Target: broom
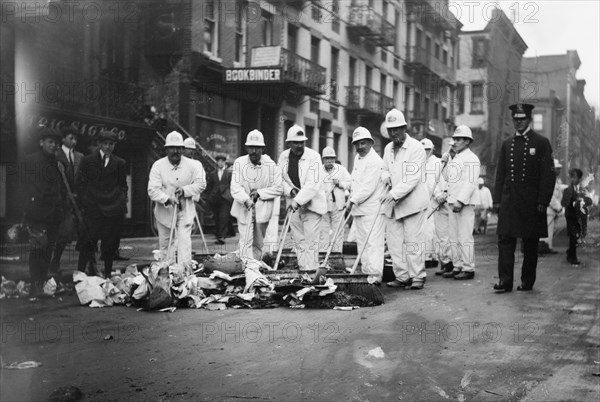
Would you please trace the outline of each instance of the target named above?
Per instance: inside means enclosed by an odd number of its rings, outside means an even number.
[[[286,218],[287,222],[284,221],[284,225],[282,233],[279,247],[276,259],[273,268],[277,270],[279,267],[279,263],[283,249],[283,248],[287,234],[288,231],[291,223],[291,216],[294,212],[289,206],[286,214]]]
[[[329,269],[327,265],[328,260],[338,235],[341,229],[342,231],[349,218],[352,215],[348,214],[348,215],[345,219],[341,219],[336,228],[334,232],[328,249],[323,262],[319,266],[314,278],[311,284],[318,284],[320,277],[324,275]],[[345,205],[342,211],[346,210]]]
[[[349,294],[362,296],[375,305],[380,305],[384,303],[384,297],[379,287],[369,283],[367,279],[368,275],[362,274],[355,274],[356,270],[368,243],[368,241],[376,223],[376,218],[379,214],[383,204],[380,203],[374,219],[361,250],[354,263],[350,274],[330,275],[338,287],[339,290]]]

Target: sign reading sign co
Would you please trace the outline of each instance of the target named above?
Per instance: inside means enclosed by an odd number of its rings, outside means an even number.
[[[244,82],[282,82],[282,68],[233,68],[231,69],[225,69],[223,79],[225,83]]]

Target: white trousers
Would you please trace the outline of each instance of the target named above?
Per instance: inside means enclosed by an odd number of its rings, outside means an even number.
[[[239,243],[240,256],[246,258],[253,258],[259,261],[262,259],[262,251],[264,243],[264,240],[269,222],[261,223],[253,223],[249,221],[245,223],[238,221],[238,229],[240,238]]]
[[[381,282],[383,273],[385,240],[385,217],[383,214],[371,215],[353,216],[356,231],[357,249],[359,254],[364,246],[365,248],[361,260],[361,269],[363,273],[369,275],[368,280],[371,283],[375,281]],[[371,235],[367,238],[369,231],[373,225],[373,229]]]
[[[169,246],[170,228],[161,224],[160,222],[156,221],[156,224],[159,237],[159,248],[163,257],[167,256],[168,260],[175,261],[175,250],[177,250],[177,263],[187,262],[192,259],[192,243],[191,236],[193,224],[193,221],[186,224],[183,223],[183,213],[178,210],[175,230],[171,245],[171,251],[169,257],[167,254]]]
[[[342,252],[344,230],[342,227],[334,239],[335,231],[340,223],[344,218],[343,210],[334,209],[336,210],[328,212],[322,216],[320,232],[320,251],[326,252],[333,242],[332,252]]]
[[[303,270],[317,270],[319,262],[319,247],[319,233],[322,216],[314,212],[300,208],[296,212],[292,213],[290,226],[291,230],[291,235],[295,245],[299,268]]]
[[[558,214],[553,208],[547,207],[547,221],[548,233],[548,237],[540,239],[540,241],[543,241],[547,243],[549,248],[553,250],[553,238],[554,234],[555,224],[556,217]]]
[[[452,261],[454,266],[454,271],[474,272],[474,240],[473,236],[474,212],[474,206],[470,205],[465,205],[458,214],[451,211],[452,205],[450,205],[449,220],[449,234],[450,240]]]
[[[452,261],[450,254],[449,225],[449,213],[451,213],[447,203],[444,203],[434,214],[432,218],[434,220],[436,236],[436,242],[435,246],[438,258],[442,264],[446,264]]]
[[[407,281],[408,279],[419,280],[424,280],[426,276],[424,261],[422,256],[425,240],[424,228],[426,216],[426,211],[420,212],[398,220],[393,218],[388,218],[387,223],[386,234],[388,249],[392,259],[394,273],[398,281]]]

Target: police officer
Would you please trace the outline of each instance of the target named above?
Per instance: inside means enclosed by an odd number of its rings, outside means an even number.
[[[532,290],[536,277],[539,238],[547,236],[546,210],[552,196],[555,180],[551,145],[548,139],[532,131],[531,126],[531,113],[534,105],[520,103],[509,106],[512,113],[513,123],[516,133],[502,143],[497,168],[494,192],[494,209],[499,210],[497,227],[499,251],[498,272],[500,282],[494,285],[494,290],[501,292],[511,292],[513,285],[514,257],[517,238],[523,238],[524,256],[522,265],[521,284],[516,290],[527,291]]]

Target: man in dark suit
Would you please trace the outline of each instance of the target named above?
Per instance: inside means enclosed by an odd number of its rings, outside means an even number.
[[[75,179],[83,154],[74,149],[77,143],[76,130],[71,127],[63,127],[60,131],[62,138],[62,146],[55,152],[56,159],[63,167],[70,190],[74,193],[75,189]],[[57,274],[59,270],[61,257],[66,246],[72,239],[59,236],[55,245],[49,269],[51,274]],[[72,206],[69,201],[66,213],[73,215]]]
[[[230,186],[232,175],[231,169],[227,167],[225,156],[220,155],[215,158],[218,165],[217,171],[211,173],[208,177],[207,184],[209,194],[208,199],[212,207],[215,226],[216,244],[224,244],[230,228],[229,227],[231,217],[230,212],[233,201],[230,191]]]
[[[513,285],[514,257],[517,239],[522,237],[524,249],[521,278],[521,284],[516,290],[527,291],[532,290],[536,277],[539,238],[547,237],[546,209],[550,202],[554,187],[555,177],[551,145],[548,139],[532,131],[531,126],[531,112],[534,106],[529,104],[516,104],[509,107],[512,112],[513,123],[516,130],[516,134],[502,143],[497,168],[494,195],[494,207],[498,212],[498,223],[497,228],[499,252],[498,270],[500,283],[494,285],[494,290],[501,292],[511,292]]]
[[[42,292],[43,283],[46,281],[52,252],[56,239],[59,225],[64,216],[65,194],[55,154],[61,141],[61,135],[53,129],[42,128],[39,134],[39,151],[27,156],[24,161],[26,190],[27,198],[25,202],[25,212],[24,221],[31,230],[41,235],[30,238],[29,267],[31,282],[30,295],[35,296]]]
[[[78,265],[78,269],[84,271],[89,259],[93,257],[98,240],[101,240],[101,254],[104,261],[104,276],[110,278],[114,256],[118,246],[120,232],[126,209],[127,196],[126,169],[126,161],[113,154],[117,138],[115,133],[108,131],[102,131],[98,137],[99,147],[98,151],[86,156],[82,159],[76,179],[76,186],[87,230],[85,236],[89,238],[81,242]]]

